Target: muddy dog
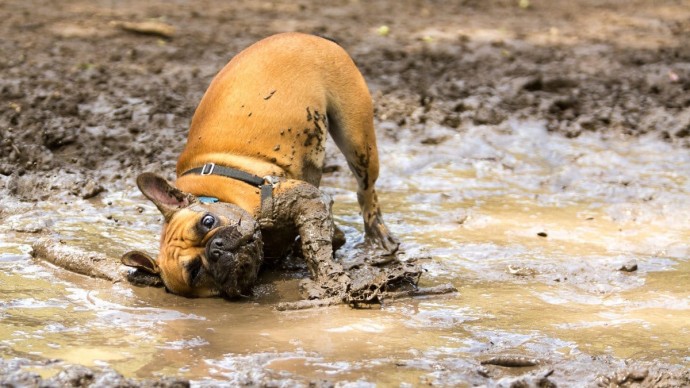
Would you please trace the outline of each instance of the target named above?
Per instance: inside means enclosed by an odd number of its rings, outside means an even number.
[[[160,276],[168,291],[181,295],[195,297],[248,295],[264,257],[279,257],[287,252],[299,236],[301,250],[318,291],[312,291],[309,297],[334,297],[346,292],[349,276],[333,258],[334,247],[342,243],[342,233],[335,229],[330,213],[332,201],[318,190],[322,174],[327,130],[345,156],[358,184],[358,199],[363,217],[366,243],[386,254],[394,254],[399,244],[384,224],[374,186],[380,171],[373,122],[372,100],[364,80],[353,61],[339,45],[327,39],[299,33],[284,33],[261,40],[238,54],[215,76],[193,116],[186,146],[178,160],[175,186],[153,173],[142,173],[137,179],[138,188],[163,214],[164,222],[157,260],[137,250],[124,254],[123,264]]]

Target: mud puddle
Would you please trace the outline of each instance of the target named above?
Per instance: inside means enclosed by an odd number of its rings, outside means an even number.
[[[424,128],[429,139],[414,138],[412,133],[384,121],[380,130],[398,130],[398,141],[381,144],[381,200],[388,224],[401,239],[408,256],[425,257],[422,285],[451,283],[460,290],[455,295],[390,302],[379,308],[359,310],[342,307],[280,313],[273,308],[278,301],[298,300],[296,273],[265,278],[254,299],[232,303],[217,299],[184,299],[154,288],[136,288],[72,274],[31,259],[29,243],[43,233],[55,234],[69,244],[102,252],[115,258],[131,248],[153,252],[158,240],[159,214],[130,184],[113,188],[95,199],[62,204],[38,203],[6,217],[0,229],[0,293],[0,348],[6,357],[47,358],[90,366],[110,366],[129,378],[180,376],[202,385],[209,383],[254,384],[328,382],[372,382],[388,385],[434,383],[442,385],[529,382],[582,383],[626,369],[628,359],[649,373],[635,376],[650,380],[658,370],[681,371],[690,367],[690,260],[690,156],[686,150],[649,137],[619,138],[587,133],[576,139],[548,133],[540,123],[513,122],[497,129],[479,126],[461,134],[441,126]],[[322,184],[334,198],[337,223],[344,225],[349,241],[340,254],[346,258],[360,238],[354,181],[344,172],[328,176]],[[493,357],[536,360],[536,365],[513,368],[484,364]],[[57,370],[45,366],[36,370],[47,378]]]

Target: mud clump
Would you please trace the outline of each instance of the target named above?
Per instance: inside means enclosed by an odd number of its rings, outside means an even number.
[[[402,262],[395,259],[380,265],[373,265],[362,261],[356,264],[351,264],[346,270],[348,283],[329,284],[305,278],[300,284],[300,294],[307,299],[296,302],[281,302],[275,306],[278,311],[300,310],[346,304],[354,308],[364,308],[382,304],[390,300],[404,298],[451,294],[457,292],[456,288],[450,284],[444,284],[424,288],[417,286],[424,269],[412,259]],[[321,295],[339,295],[332,297],[318,297]],[[325,293],[324,286],[328,289]]]
[[[16,358],[8,361],[0,359],[0,386],[7,387],[114,387],[149,388],[186,388],[190,386],[189,381],[176,378],[164,378],[157,380],[138,380],[126,378],[111,368],[90,368],[78,365],[68,365],[54,364],[48,361],[34,361]],[[35,367],[46,367],[44,366],[61,367],[60,372],[51,378],[42,378],[39,374],[27,371],[22,368]]]
[[[661,387],[682,387],[690,385],[690,371],[686,370],[666,370],[651,363],[646,363],[630,362],[628,365],[608,374],[600,376],[595,380],[595,386],[600,387],[609,387],[613,386],[620,387],[638,387],[642,388]]]
[[[395,290],[400,291],[405,288],[417,288],[418,283],[423,271],[417,264],[409,262],[404,263],[396,262],[396,263],[382,267],[371,266],[367,265],[357,266],[349,269],[350,277],[352,281],[345,300],[349,305],[358,306],[362,304],[381,303],[386,292]]]

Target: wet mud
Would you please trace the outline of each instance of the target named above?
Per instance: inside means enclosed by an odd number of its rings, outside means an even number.
[[[331,36],[350,52],[367,79],[376,99],[376,117],[408,127],[431,122],[462,130],[474,125],[497,125],[516,117],[545,119],[548,129],[576,136],[582,132],[603,130],[633,134],[654,133],[685,145],[689,136],[688,93],[690,86],[687,14],[682,6],[672,2],[658,6],[592,2],[535,4],[524,11],[508,1],[466,2],[429,6],[408,2],[396,5],[390,17],[377,18],[384,3],[330,7],[320,3],[298,4],[229,5],[207,4],[202,11],[190,6],[170,7],[162,3],[150,3],[144,7],[131,2],[96,5],[72,3],[49,9],[30,2],[9,2],[2,7],[7,21],[2,27],[2,97],[0,170],[5,191],[20,198],[36,200],[65,190],[87,198],[114,184],[129,182],[145,167],[168,171],[180,152],[190,118],[210,80],[232,55],[256,40],[278,31],[299,30]],[[118,23],[153,19],[179,28],[171,38],[135,35],[118,28]],[[322,8],[349,16],[337,23],[305,17]],[[443,140],[419,131],[420,141],[430,144]],[[383,36],[375,32],[379,25],[387,25],[391,32]],[[394,130],[379,135],[396,138]],[[42,177],[32,184],[30,175]]]
[[[690,8],[686,1],[550,1],[356,2],[203,2],[199,3],[48,1],[31,0],[0,3],[0,276],[0,382],[13,384],[142,386],[229,385],[321,385],[378,383],[384,385],[609,386],[670,387],[690,385],[689,357],[690,208]],[[321,299],[321,307],[303,301],[299,283],[309,276],[304,262],[293,258],[262,274],[250,300],[185,299],[148,286],[131,287],[116,265],[102,273],[101,264],[131,249],[150,251],[157,246],[162,218],[134,187],[137,174],[152,170],[172,180],[193,111],[213,76],[237,51],[270,34],[293,30],[332,37],[351,54],[366,79],[374,98],[381,170],[377,188],[385,221],[402,243],[402,264],[373,265],[359,260],[365,255],[354,181],[332,141],[327,146],[323,190],[335,198],[333,217],[348,239],[336,258],[362,284],[354,283],[352,298],[378,300],[377,309],[351,309],[339,300]],[[443,295],[415,296],[417,291]]]
[[[165,378],[153,380],[136,380],[126,378],[114,370],[109,368],[94,369],[78,365],[62,366],[60,372],[49,378],[44,378],[38,373],[25,371],[22,367],[37,365],[27,359],[16,358],[10,361],[0,360],[0,384],[6,387],[85,387],[93,386],[106,387],[179,388],[185,388],[190,386],[188,381],[175,378]],[[51,362],[42,362],[43,366],[50,368]]]

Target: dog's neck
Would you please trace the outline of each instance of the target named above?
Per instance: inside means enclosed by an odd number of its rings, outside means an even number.
[[[178,177],[174,185],[181,190],[199,197],[211,197],[218,198],[219,201],[234,204],[251,214],[253,217],[257,217],[260,211],[261,201],[260,188],[241,181],[217,175],[200,175],[190,174]]]

